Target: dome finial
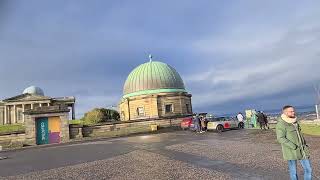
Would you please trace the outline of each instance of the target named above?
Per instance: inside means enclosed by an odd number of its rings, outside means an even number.
[[[153,58],[151,53],[150,55],[149,53],[149,58],[150,62],[152,62],[152,58]]]

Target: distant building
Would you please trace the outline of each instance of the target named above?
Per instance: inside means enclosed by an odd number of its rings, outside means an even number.
[[[23,112],[40,107],[49,106],[54,106],[63,104],[68,107],[71,111],[71,115],[72,119],[75,119],[75,97],[56,97],[56,98],[45,96],[44,92],[40,87],[30,86],[24,90],[22,94],[9,98],[0,101],[0,124],[6,124],[25,123],[25,116]]]
[[[192,106],[191,99],[192,95],[187,92],[182,79],[178,73],[174,68],[167,64],[150,59],[150,62],[145,63],[135,68],[129,75],[124,85],[123,94],[124,94],[119,105],[119,109],[120,117],[122,121],[156,118],[183,116],[192,115]]]

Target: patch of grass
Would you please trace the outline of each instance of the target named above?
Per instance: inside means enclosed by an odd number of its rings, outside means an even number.
[[[69,120],[69,124],[74,124],[78,125],[79,124],[80,125],[84,123],[83,120],[80,119],[76,120],[78,119],[74,120]]]
[[[77,120],[69,120],[69,124],[78,125],[97,125],[100,123],[97,123],[97,124],[86,121],[79,119],[75,119]]]
[[[316,136],[320,136],[320,125],[314,124],[304,124],[300,123],[301,129],[303,134]],[[274,127],[269,126],[271,127],[270,128],[274,130],[275,132],[275,128],[276,124],[274,124]]]
[[[275,129],[276,128],[276,124],[269,124],[270,129]]]
[[[319,136],[320,136],[320,125],[312,124],[300,124],[301,126],[302,133],[310,135]]]
[[[0,125],[0,133],[8,133],[20,131],[25,131],[25,126],[22,124],[11,124],[7,125]]]

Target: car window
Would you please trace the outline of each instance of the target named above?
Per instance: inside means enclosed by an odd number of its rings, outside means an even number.
[[[216,121],[225,121],[225,118],[223,117],[218,117],[214,119],[216,119]]]
[[[207,121],[211,122],[220,121],[216,118],[212,118],[214,117],[210,118],[207,118]]]

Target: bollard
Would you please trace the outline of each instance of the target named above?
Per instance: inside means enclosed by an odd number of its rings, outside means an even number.
[[[158,130],[158,126],[156,125],[151,125],[151,131],[157,131]]]

